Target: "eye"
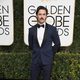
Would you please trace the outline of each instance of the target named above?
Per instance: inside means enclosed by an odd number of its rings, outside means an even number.
[[[42,14],[45,15],[47,14]]]
[[[41,15],[43,14],[38,14]]]

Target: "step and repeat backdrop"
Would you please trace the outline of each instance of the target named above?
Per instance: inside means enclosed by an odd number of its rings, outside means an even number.
[[[6,45],[4,46],[11,45],[13,42],[14,37],[13,32],[14,34],[13,28],[14,30],[13,24],[14,26],[13,21],[13,0],[0,0],[0,45],[2,46]]]
[[[57,27],[58,33],[60,37],[61,45],[62,46],[70,46],[72,44],[73,40],[73,36],[74,22],[74,16],[75,4],[75,0],[33,0],[35,1],[29,0],[24,0],[24,40],[25,44],[29,45],[28,44],[28,32],[29,28],[37,23],[36,17],[35,12],[36,14],[36,8],[41,5],[42,6],[46,7],[48,10],[48,17],[46,22],[56,27]]]
[[[58,33],[60,38],[61,44],[61,46],[69,46],[71,45],[73,41],[73,37],[74,23],[75,4],[75,0],[33,0],[35,1],[29,0],[24,0],[24,9],[23,7],[24,12],[23,10],[24,16],[24,42],[27,46],[28,44],[28,34],[29,28],[37,23],[36,16],[36,10],[38,6],[43,6],[47,8],[48,10],[48,16],[46,22],[56,27],[57,27]],[[3,46],[7,46],[12,44],[14,40],[14,22],[13,18],[14,20],[13,9],[13,0],[0,0],[0,45]]]

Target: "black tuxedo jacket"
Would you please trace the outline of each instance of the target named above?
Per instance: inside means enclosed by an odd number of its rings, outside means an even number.
[[[44,35],[43,41],[41,47],[39,45],[37,37],[37,28],[38,24],[37,24],[34,26],[30,28],[29,29],[29,33],[28,40],[29,38],[28,42],[29,40],[29,46],[32,50],[32,63],[34,64],[38,63],[38,62],[40,58],[43,64],[48,64],[52,62],[55,52],[56,53],[60,46],[60,41],[56,27],[53,27],[53,26],[46,23],[46,25]],[[52,48],[52,42],[54,42],[54,46]]]

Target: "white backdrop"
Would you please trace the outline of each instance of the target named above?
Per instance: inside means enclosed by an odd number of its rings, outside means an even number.
[[[0,45],[2,46],[7,45],[11,45],[13,42],[13,0],[0,0]]]
[[[25,44],[29,45],[28,44],[28,30],[29,28],[37,23],[35,16],[36,8],[41,5],[46,7],[48,10],[48,14],[47,23],[48,23],[56,27],[57,27],[58,33],[60,38],[61,44],[61,46],[70,46],[72,44],[73,40],[73,34],[74,22],[74,18],[75,4],[75,0],[33,0],[35,1],[29,0],[24,0],[24,40]]]

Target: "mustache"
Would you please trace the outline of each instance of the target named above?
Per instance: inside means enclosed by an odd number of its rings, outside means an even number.
[[[40,20],[44,20],[44,18],[40,18]]]

